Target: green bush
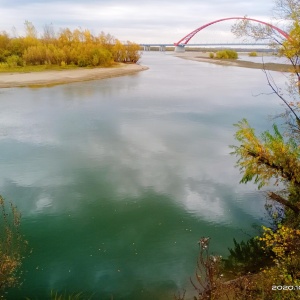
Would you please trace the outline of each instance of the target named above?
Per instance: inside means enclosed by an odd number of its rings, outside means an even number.
[[[244,275],[248,273],[255,273],[260,271],[264,267],[268,266],[272,264],[271,252],[263,249],[261,241],[257,238],[252,238],[245,242],[242,240],[239,244],[234,238],[233,240],[234,244],[233,248],[229,249],[230,254],[227,259],[223,259],[225,270],[230,270],[230,272],[239,275]]]
[[[12,55],[8,57],[7,57],[6,61],[9,67],[11,67],[22,66],[23,64],[23,59],[16,55]]]
[[[214,53],[212,52],[209,53],[209,58],[212,58],[210,59],[214,58]]]
[[[227,49],[226,50],[222,50],[217,52],[216,55],[217,58],[220,59],[236,59],[238,58],[238,54],[235,50]]]
[[[254,52],[250,52],[248,55],[251,57],[256,57],[257,56],[257,52],[253,51]]]

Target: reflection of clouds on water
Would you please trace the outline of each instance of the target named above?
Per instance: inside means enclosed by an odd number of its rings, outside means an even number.
[[[206,64],[185,61],[169,56],[166,60],[168,67],[177,71],[161,72],[161,65],[153,65],[148,71],[124,78],[73,84],[49,89],[13,89],[1,94],[0,127],[0,139],[2,150],[0,161],[4,171],[0,177],[3,188],[9,182],[21,187],[35,189],[35,193],[28,196],[27,211],[54,211],[59,212],[73,208],[82,202],[101,197],[101,189],[105,191],[105,196],[112,200],[121,200],[125,198],[138,198],[148,189],[152,189],[155,193],[168,196],[188,211],[192,211],[199,216],[221,221],[229,217],[228,208],[236,202],[247,211],[247,206],[227,196],[254,190],[253,186],[237,186],[240,179],[239,171],[233,167],[236,159],[229,155],[229,145],[234,143],[232,123],[237,122],[242,117],[248,117],[263,126],[268,123],[264,120],[265,113],[273,104],[269,97],[267,101],[252,96],[252,91],[267,88],[260,83],[264,80],[264,74],[258,70],[247,70],[240,68],[211,67]],[[50,207],[44,199],[46,194],[53,201]],[[223,191],[228,190],[228,195],[224,197]],[[258,213],[254,208],[252,214]]]
[[[14,161],[18,161],[18,167],[7,167],[5,177],[23,187],[34,187],[42,190],[27,205],[27,212],[59,212],[76,209],[74,204],[81,205],[80,199],[87,196],[80,189],[74,194],[74,186],[83,186],[80,173],[86,172],[89,176],[98,178],[90,188],[97,190],[96,186],[102,182],[108,182],[111,190],[106,191],[111,199],[138,198],[150,187],[157,194],[167,195],[184,208],[210,221],[223,222],[229,219],[228,204],[224,202],[223,187],[235,187],[241,177],[234,167],[235,158],[229,156],[230,151],[228,144],[233,140],[231,127],[221,127],[221,116],[215,117],[185,109],[183,113],[169,109],[162,115],[161,110],[155,110],[150,114],[127,110],[122,115],[113,113],[112,107],[105,105],[99,115],[92,114],[92,118],[76,123],[78,112],[73,116],[67,114],[68,123],[51,127],[52,139],[58,141],[57,146],[47,142],[49,137],[43,127],[48,127],[50,117],[43,122],[38,120],[42,127],[37,127],[40,132],[39,138],[45,141],[37,144],[32,122],[25,122],[24,118],[15,128],[24,130],[28,135],[24,144],[12,131],[9,138],[17,140],[15,156],[7,156],[12,160],[4,162],[12,165]],[[70,190],[68,197],[62,201],[59,196],[53,195],[53,188],[60,194]],[[45,199],[43,190],[51,192],[47,199],[52,199],[51,206]],[[64,139],[69,142],[61,144]],[[22,159],[26,154],[26,160]]]
[[[47,195],[41,195],[39,199],[37,200],[35,204],[36,206],[36,211],[40,212],[41,211],[45,209],[46,208],[50,207],[52,205],[53,199],[52,199]]]
[[[225,219],[228,219],[228,215],[224,213],[226,204],[223,200],[216,196],[208,190],[208,186],[206,188],[200,191],[193,191],[187,188],[186,195],[184,199],[182,199],[184,205],[189,212],[195,213],[202,216],[205,220],[209,220],[211,222],[221,222]]]

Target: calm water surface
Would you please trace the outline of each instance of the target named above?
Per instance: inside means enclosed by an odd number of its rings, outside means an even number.
[[[52,291],[83,292],[97,299],[165,299],[173,299],[173,294],[183,288],[190,288],[189,278],[194,272],[197,253],[197,242],[201,236],[210,236],[212,251],[225,255],[234,237],[240,240],[255,232],[252,226],[260,222],[264,215],[264,197],[251,185],[239,185],[240,175],[234,167],[236,158],[229,155],[229,145],[234,143],[232,124],[244,117],[248,118],[253,126],[261,130],[271,126],[266,117],[281,108],[275,96],[254,96],[269,92],[263,72],[256,70],[219,66],[184,60],[162,53],[144,53],[140,63],[149,66],[149,70],[130,76],[37,89],[21,88],[0,90],[0,175],[1,193],[6,199],[15,202],[22,213],[22,229],[33,251],[24,263],[24,283],[21,289],[9,292],[8,299],[20,299],[25,296],[34,299],[45,299]]]

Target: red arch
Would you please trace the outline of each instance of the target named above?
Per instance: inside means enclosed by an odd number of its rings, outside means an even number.
[[[237,20],[240,19],[244,20],[248,20],[260,23],[268,26],[272,28],[278,32],[287,39],[291,38],[290,37],[286,32],[275,26],[271,24],[258,20],[250,18],[244,17],[229,17],[231,18],[227,18],[219,19],[217,20],[206,24],[198,28],[191,32],[176,43],[173,44],[176,46],[181,45],[179,44],[185,45],[189,42],[194,35],[205,28],[213,24],[224,21],[229,20],[233,20],[233,19]]]

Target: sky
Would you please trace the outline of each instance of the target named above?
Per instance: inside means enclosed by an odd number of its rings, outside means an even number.
[[[274,5],[274,0],[205,0],[96,0],[49,0],[45,1],[39,0],[0,0],[0,31],[4,30],[11,34],[24,35],[24,20],[32,22],[41,35],[45,25],[52,24],[56,31],[67,27],[71,29],[79,28],[90,29],[93,34],[97,35],[101,32],[109,33],[121,41],[130,41],[138,43],[172,43],[176,42],[193,30],[207,23],[221,18],[232,17],[241,17],[246,16],[268,22],[272,21],[272,9]],[[192,39],[189,43],[218,43],[222,42],[229,43],[238,41],[230,31],[230,27],[234,24],[233,20],[215,24],[200,32]]]

